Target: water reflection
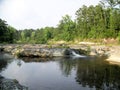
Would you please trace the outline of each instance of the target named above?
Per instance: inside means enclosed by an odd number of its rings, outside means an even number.
[[[39,62],[37,63],[42,62],[53,61],[55,59],[51,58],[40,58],[38,57],[34,58],[24,57],[20,59],[27,63],[35,62]]]
[[[72,69],[75,68],[76,70],[76,76],[75,78],[76,82],[77,82],[84,87],[90,86],[88,87],[92,88],[95,87],[96,89],[97,90],[120,90],[120,66],[116,65],[112,65],[107,62],[103,59],[105,59],[104,57],[102,58],[91,58],[91,60],[87,58],[87,59],[82,58],[78,60],[79,59],[75,60],[71,60],[70,58],[66,60],[61,60],[60,63],[61,70],[63,73],[63,74],[67,76],[71,74]]]
[[[0,71],[7,66],[8,62],[10,62],[12,57],[10,57],[12,56],[4,53],[0,53]]]
[[[91,90],[89,89],[96,90],[120,90],[120,66],[116,65],[112,65],[105,61],[105,58],[92,57],[80,58],[63,58],[59,57],[57,58],[31,58],[13,59],[13,61],[6,66],[8,67],[4,70],[2,70],[1,74],[5,77],[13,79],[17,79],[22,85],[29,87],[30,90]]]
[[[95,85],[96,89],[100,90],[98,89],[107,90],[120,90],[120,67],[116,65],[111,65],[104,61],[101,61],[97,60],[95,61],[86,61],[88,62],[82,61],[78,61],[77,64],[77,68],[76,81],[80,84],[85,87],[85,86],[89,85],[89,87],[94,87]]]
[[[5,67],[7,66],[7,61],[4,61],[0,60],[0,71]]]
[[[69,59],[71,58],[65,58],[67,59],[63,59],[59,61],[59,65],[63,75],[67,77],[71,74],[72,69],[75,69],[76,61]]]

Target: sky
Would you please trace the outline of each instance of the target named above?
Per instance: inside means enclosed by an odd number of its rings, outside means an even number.
[[[94,5],[98,4],[100,0],[0,0],[0,18],[8,22],[6,23],[17,29],[28,29],[32,28],[35,29],[45,27],[47,26],[52,27],[50,26],[56,27],[59,22],[62,18],[62,16],[65,16],[67,14],[71,16],[73,20],[75,17],[75,12],[83,5],[89,6],[90,5]]]

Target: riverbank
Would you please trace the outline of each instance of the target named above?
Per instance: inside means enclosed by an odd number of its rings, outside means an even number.
[[[73,51],[78,54],[86,55],[91,56],[108,56],[107,61],[112,62],[120,62],[120,46],[116,46],[100,45],[96,44],[80,43],[82,44],[72,45],[61,44],[53,45],[49,45],[33,44],[14,44],[4,45],[0,45],[0,51],[3,51],[11,53],[11,54],[23,57],[48,57],[65,56],[70,56],[72,54],[72,50]]]
[[[108,57],[106,60],[111,63],[116,63],[114,64],[119,63],[120,65],[120,46],[116,45],[102,45],[92,44],[90,45],[89,43],[89,45],[85,43],[84,45],[89,46],[90,50],[90,51],[89,55],[92,56],[90,55],[95,56],[102,56],[103,55]],[[77,44],[75,47],[71,46],[73,47],[71,48],[78,48]]]
[[[108,59],[106,60],[110,62],[113,63],[111,62],[116,63],[120,63],[120,46],[111,46],[110,49],[109,54],[110,52]]]

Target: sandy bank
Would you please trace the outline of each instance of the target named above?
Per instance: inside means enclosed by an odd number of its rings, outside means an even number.
[[[111,48],[110,46],[109,56],[107,60],[107,61],[112,62],[116,62],[120,63],[120,46],[112,46]]]

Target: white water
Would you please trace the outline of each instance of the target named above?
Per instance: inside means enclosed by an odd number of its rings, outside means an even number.
[[[77,54],[76,52],[72,50],[71,52],[73,56],[78,57],[85,57],[87,56]]]

